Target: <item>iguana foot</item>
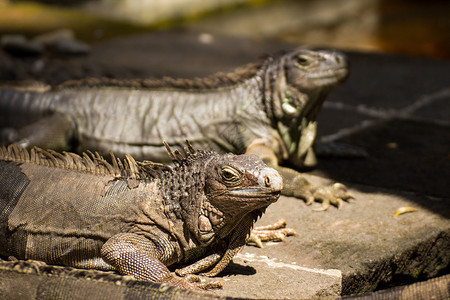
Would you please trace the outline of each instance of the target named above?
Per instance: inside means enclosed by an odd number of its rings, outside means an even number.
[[[325,186],[313,184],[306,178],[312,175],[306,175],[292,168],[284,167],[279,165],[277,156],[270,146],[266,145],[264,140],[256,140],[247,147],[246,154],[253,154],[259,157],[269,166],[277,170],[283,179],[283,186],[282,195],[302,199],[309,205],[316,201],[322,203],[321,208],[313,209],[315,211],[324,211],[328,209],[330,205],[336,206],[340,210],[343,202],[354,198],[347,190],[343,184],[337,183],[330,186]],[[345,148],[355,157],[364,157],[367,155],[363,151],[359,152],[357,147],[349,146],[340,148]],[[309,164],[301,163],[305,166],[312,166],[315,160],[313,150],[308,151]],[[292,164],[296,165],[296,161],[291,161]]]
[[[193,274],[189,274],[184,277],[174,276],[166,281],[162,281],[172,285],[177,286],[177,287],[186,289],[195,290],[202,290],[219,289],[223,287],[222,282],[215,280],[206,279],[202,280],[199,276]]]
[[[254,245],[260,248],[264,248],[262,242],[271,241],[283,241],[286,236],[291,236],[296,234],[295,230],[291,228],[287,227],[287,222],[283,219],[279,219],[279,220],[269,225],[261,226],[254,227],[249,236],[246,242],[247,245]]]
[[[339,183],[334,183],[333,185],[327,186],[318,186],[309,184],[309,188],[303,189],[296,195],[300,198],[305,199],[307,205],[311,205],[314,201],[322,203],[320,208],[314,208],[313,211],[326,211],[331,205],[335,206],[339,209],[341,209],[343,202],[354,198],[351,194],[347,192],[347,188],[343,184]]]
[[[215,289],[219,289],[223,287],[223,286],[222,282],[215,280],[208,279],[204,279],[202,280],[198,275],[190,274],[184,277],[184,279],[188,282],[196,287],[204,290]]]
[[[310,180],[316,176],[303,174],[295,170],[278,166],[276,168],[283,178],[283,187],[282,194],[286,196],[296,197],[305,201],[306,205],[310,205],[314,202],[322,202],[321,208],[313,209],[315,211],[326,211],[331,205],[336,206],[339,210],[342,206],[343,202],[354,198],[351,194],[347,192],[347,188],[342,183],[335,183],[328,186],[313,184]],[[311,177],[308,181],[307,177]]]

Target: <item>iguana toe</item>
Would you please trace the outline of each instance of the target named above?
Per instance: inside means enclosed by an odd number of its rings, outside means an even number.
[[[315,199],[312,193],[309,192],[307,196],[305,196],[305,204],[308,206],[314,203]]]
[[[189,274],[184,277],[172,276],[168,280],[162,281],[180,288],[201,291],[213,289],[218,289],[223,287],[222,282],[215,280],[205,279],[207,280],[203,280],[198,276],[193,274]]]
[[[258,247],[263,248],[262,242],[273,241],[283,241],[286,236],[291,236],[296,234],[296,231],[292,228],[287,227],[287,222],[283,219],[279,219],[279,220],[271,224],[263,226],[258,226],[253,229],[247,241],[247,245],[253,245]]]
[[[339,211],[341,209],[343,204],[343,200],[339,198],[337,200],[337,207]]]
[[[330,200],[326,199],[322,201],[322,203],[321,207],[318,208],[314,208],[313,211],[325,211],[329,208],[330,204]]]
[[[354,198],[347,190],[346,186],[340,183],[335,183],[328,186],[312,183],[312,179],[317,176],[303,174],[295,170],[280,166],[276,166],[277,171],[283,176],[283,189],[282,194],[286,196],[299,198],[305,201],[306,205],[310,205],[314,202],[321,202],[322,204],[320,208],[312,209],[315,211],[326,211],[331,205],[335,206],[339,209],[341,208],[344,201]]]
[[[335,183],[330,186],[322,186],[318,187],[312,192],[315,200],[322,203],[321,208],[312,209],[315,211],[325,211],[332,205],[340,209],[342,208],[343,202],[355,198],[351,194],[347,192],[346,186],[340,183]]]
[[[223,286],[222,282],[216,280],[206,279],[207,280],[203,280],[197,275],[193,274],[189,274],[184,277],[183,278],[189,283],[197,288],[204,290],[215,289],[219,289],[223,287]]]

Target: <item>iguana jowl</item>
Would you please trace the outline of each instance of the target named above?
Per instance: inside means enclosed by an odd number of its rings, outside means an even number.
[[[112,163],[108,163],[98,154],[85,154],[81,157],[72,153],[61,154],[51,150],[46,151],[36,148],[29,151],[13,146],[0,148],[0,241],[0,256],[13,256],[20,259],[36,259],[52,264],[106,270],[115,270],[122,274],[133,275],[136,279],[167,283],[188,288],[206,288],[217,285],[209,283],[193,283],[172,274],[166,267],[175,264],[185,265],[191,263],[188,267],[178,270],[178,274],[202,273],[207,276],[213,276],[221,272],[243,245],[255,220],[263,213],[267,206],[278,199],[282,186],[281,176],[273,169],[268,167],[255,156],[227,154],[221,155],[208,151],[195,151],[190,146],[185,157],[179,152],[169,152],[175,163],[173,167],[146,161],[137,163],[129,154],[123,161],[112,156]]]
[[[76,145],[78,151],[94,149],[105,155],[111,150],[122,157],[126,152],[139,159],[147,159],[161,162],[167,159],[162,139],[166,140],[172,145],[182,145],[188,138],[196,148],[213,150],[220,153],[231,152],[236,154],[254,153],[279,171],[285,180],[284,194],[301,198],[310,203],[315,200],[322,201],[324,210],[331,203],[339,206],[343,200],[350,198],[342,185],[319,187],[312,185],[298,172],[291,169],[279,167],[279,162],[286,161],[298,168],[314,165],[316,161],[312,147],[316,134],[316,115],[329,92],[347,76],[348,71],[345,57],[337,52],[300,49],[274,55],[229,74],[218,74],[206,78],[190,80],[166,78],[162,79],[128,80],[91,79],[71,82],[54,87],[42,85],[20,87],[6,86],[0,89],[0,127],[4,128],[2,136],[6,143],[15,142],[24,146],[35,145],[46,148],[64,148]]]

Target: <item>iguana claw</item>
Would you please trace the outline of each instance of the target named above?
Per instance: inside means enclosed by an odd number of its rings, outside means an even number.
[[[347,190],[346,186],[340,183],[335,183],[331,185],[327,186],[313,184],[306,177],[306,175],[291,169],[278,166],[275,169],[282,175],[284,187],[282,193],[283,195],[296,197],[305,201],[306,205],[310,205],[314,202],[321,202],[322,204],[320,208],[312,209],[315,211],[326,211],[331,205],[336,206],[339,210],[342,206],[343,202],[354,198]],[[315,177],[310,175],[308,176]]]
[[[174,275],[169,278],[163,282],[182,288],[187,289],[204,291],[205,290],[215,289],[219,289],[223,287],[222,282],[215,280],[205,279],[207,280],[203,280],[198,276],[193,274],[189,274],[183,277],[179,277]]]
[[[315,201],[321,202],[322,204],[320,208],[314,208],[313,211],[326,211],[329,207],[331,205],[335,206],[339,209],[341,209],[343,202],[355,198],[351,194],[347,192],[346,186],[340,183],[335,183],[330,186],[320,186],[315,188],[311,193]],[[312,204],[307,202],[306,204],[308,205]]]
[[[222,282],[215,280],[208,279],[202,281],[200,277],[196,275],[192,274],[189,274],[183,278],[192,285],[203,290],[216,289],[221,289],[223,286]]]
[[[260,248],[264,248],[262,242],[271,241],[283,241],[286,236],[296,235],[296,231],[294,229],[287,227],[287,222],[283,219],[279,219],[279,220],[271,224],[263,226],[258,226],[253,229],[250,234],[247,240],[247,245],[254,245]]]

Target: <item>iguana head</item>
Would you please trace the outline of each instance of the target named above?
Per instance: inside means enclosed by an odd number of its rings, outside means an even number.
[[[177,184],[175,192],[178,196],[183,220],[196,241],[203,245],[209,244],[215,240],[224,239],[231,234],[236,227],[245,219],[252,218],[251,222],[244,222],[251,225],[255,219],[263,213],[268,206],[279,198],[282,188],[282,178],[276,170],[269,167],[254,155],[240,155],[228,154],[220,155],[211,151],[192,151],[184,158],[179,154],[168,152],[176,164],[172,173],[177,175],[175,181],[185,181],[182,186]],[[240,229],[249,232],[250,228]]]
[[[306,166],[315,164],[312,149],[312,145],[316,135],[316,116],[329,92],[348,76],[347,60],[344,55],[335,51],[300,49],[295,50],[276,57],[268,66],[268,71],[265,79],[266,93],[266,110],[278,132],[287,153],[285,159],[288,159],[297,166]]]
[[[199,219],[199,232],[201,240],[207,240],[210,236],[215,235],[221,238],[229,234],[243,218],[249,217],[253,215],[261,215],[270,204],[274,202],[279,198],[282,188],[282,179],[278,172],[264,164],[260,159],[255,156],[249,155],[242,155],[226,154],[218,156],[211,160],[205,166],[206,174],[204,191],[206,198],[202,205],[202,209]]]

